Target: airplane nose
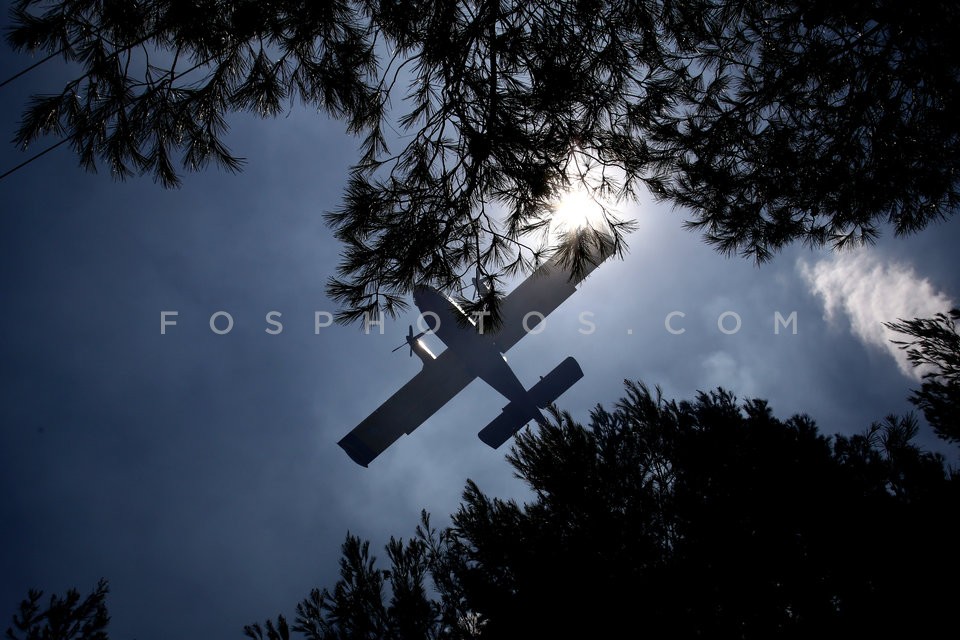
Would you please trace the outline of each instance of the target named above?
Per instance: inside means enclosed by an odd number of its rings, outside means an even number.
[[[419,307],[425,296],[429,291],[428,287],[421,285],[417,285],[413,290],[413,297],[415,304]]]
[[[421,314],[421,321],[425,323],[429,332],[436,332],[439,326],[439,317],[437,314],[442,307],[441,302],[444,297],[431,287],[423,285],[419,285],[414,288],[413,295],[414,301]]]

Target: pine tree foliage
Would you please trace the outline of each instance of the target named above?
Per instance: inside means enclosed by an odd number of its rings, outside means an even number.
[[[452,585],[448,563],[453,557],[449,551],[450,531],[438,531],[430,525],[429,517],[424,511],[414,537],[406,542],[392,538],[386,547],[390,569],[379,568],[376,558],[370,554],[369,543],[349,534],[343,544],[339,579],[333,589],[316,589],[296,607],[296,620],[291,627],[283,616],[262,626],[258,623],[245,626],[245,635],[252,640],[289,640],[291,630],[310,640],[378,639],[383,640],[433,640],[475,637],[469,618],[465,613],[462,599]]]
[[[937,435],[945,440],[960,443],[960,331],[960,309],[953,309],[946,313],[940,313],[930,318],[917,318],[884,324],[892,330],[912,337],[912,341],[892,341],[906,351],[909,360],[915,367],[924,367],[923,381],[920,389],[913,392],[910,398],[911,402],[922,410],[924,416]]]
[[[100,580],[95,588],[88,596],[81,598],[79,591],[70,588],[64,596],[51,595],[45,608],[41,602],[43,591],[31,589],[27,598],[21,602],[18,612],[13,617],[13,626],[6,630],[5,636],[6,640],[107,640],[108,636],[106,630],[110,619],[106,608],[106,597],[109,590],[106,580]]]
[[[956,575],[955,537],[960,476],[947,470],[942,456],[920,450],[913,442],[919,428],[913,417],[889,416],[856,436],[824,437],[807,415],[778,420],[765,400],[740,401],[723,389],[700,394],[692,401],[669,401],[640,383],[627,383],[626,395],[612,410],[596,407],[586,428],[556,409],[548,426],[520,433],[508,459],[531,493],[527,503],[490,497],[470,481],[449,529],[424,535],[423,524],[411,544],[389,543],[392,570],[376,570],[363,544],[348,535],[343,566],[363,568],[363,582],[356,577],[358,569],[344,570],[332,591],[316,592],[298,608],[298,623],[308,638],[404,637],[485,638],[665,636],[676,637],[799,638],[833,634],[929,636],[950,622],[958,592],[956,581],[940,577]],[[401,559],[400,549],[415,549],[414,563]],[[398,588],[393,571],[405,575]]]
[[[238,110],[273,117],[301,103],[341,120],[362,142],[340,207],[326,217],[345,250],[329,291],[343,306],[343,323],[378,312],[397,313],[414,284],[429,283],[451,291],[478,267],[489,277],[529,269],[556,247],[547,234],[553,203],[562,192],[581,183],[599,198],[628,199],[645,190],[678,206],[718,250],[764,260],[792,241],[839,246],[872,239],[885,223],[902,235],[954,214],[958,201],[958,58],[950,54],[960,11],[953,2],[787,0],[575,0],[395,0],[199,0],[18,0],[8,40],[19,51],[60,54],[77,75],[57,92],[31,99],[15,141],[24,148],[46,133],[68,139],[86,169],[105,163],[115,177],[147,173],[168,187],[178,185],[181,172],[217,164],[233,172],[242,165],[223,142],[230,113]],[[631,225],[607,212],[608,229],[619,252]]]

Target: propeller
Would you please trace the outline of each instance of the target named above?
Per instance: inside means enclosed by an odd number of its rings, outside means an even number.
[[[404,343],[392,350],[392,352],[396,352],[404,346],[409,345],[410,350],[409,354],[412,358],[413,352],[413,347],[417,340],[421,337],[425,335],[425,332],[421,332],[414,336],[412,325],[409,325],[409,330]]]

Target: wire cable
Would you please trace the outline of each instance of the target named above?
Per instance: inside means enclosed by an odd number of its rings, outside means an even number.
[[[70,138],[65,138],[40,152],[13,168],[0,175],[0,180],[1,180],[43,156],[66,143],[69,142]]]
[[[63,47],[59,50],[50,54],[41,60],[24,69],[0,83],[0,88],[6,85],[29,72],[63,52]]]

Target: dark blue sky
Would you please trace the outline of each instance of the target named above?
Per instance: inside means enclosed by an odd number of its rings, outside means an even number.
[[[102,575],[111,581],[112,637],[145,640],[173,637],[239,638],[244,624],[291,611],[312,587],[333,584],[340,544],[347,530],[370,538],[378,550],[391,534],[409,536],[423,507],[442,525],[455,508],[467,477],[496,497],[525,497],[500,451],[489,450],[475,435],[506,402],[477,381],[411,436],[403,438],[365,470],[351,462],[335,443],[418,370],[419,360],[389,350],[401,343],[412,316],[387,324],[384,336],[336,326],[313,333],[313,312],[336,310],[323,291],[340,251],[321,221],[321,213],[336,206],[357,145],[340,124],[302,110],[270,122],[234,117],[231,147],[250,161],[238,177],[212,172],[187,177],[183,189],[167,192],[146,178],[115,184],[108,175],[84,174],[64,148],[1,181],[0,260],[0,629],[30,586],[58,592],[75,585],[88,592]],[[956,260],[960,223],[955,219],[907,239],[884,238],[873,249],[840,256],[792,248],[761,269],[744,260],[722,258],[681,227],[683,212],[643,201],[624,210],[640,223],[625,261],[605,263],[547,322],[545,332],[526,338],[506,355],[522,381],[529,385],[569,354],[577,358],[586,376],[559,400],[560,406],[585,419],[591,406],[619,399],[625,377],[661,385],[667,397],[685,398],[720,384],[740,395],[769,398],[777,416],[809,412],[826,433],[855,433],[889,413],[907,411],[906,395],[917,382],[901,369],[877,332],[879,323],[960,299]],[[53,67],[2,89],[2,124],[9,140],[28,92],[55,88]],[[217,336],[207,327],[211,313],[231,312],[236,325],[229,335]],[[728,311],[741,317],[741,331],[728,336],[717,329],[717,318]],[[774,333],[774,313],[797,314],[797,332]],[[5,78],[29,61],[4,51],[0,71]],[[0,151],[0,172],[27,157],[6,144]],[[268,336],[264,314],[281,311],[284,333]],[[178,324],[160,336],[160,311],[179,311]],[[663,320],[674,310],[686,314],[673,322],[684,334],[669,334]],[[582,312],[592,313],[595,333],[580,334]]]

